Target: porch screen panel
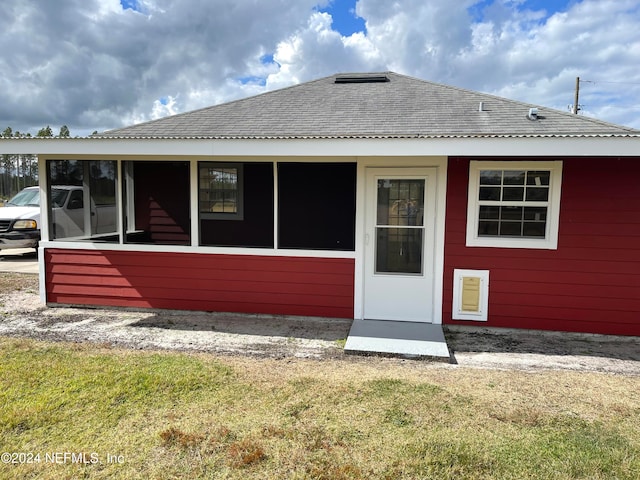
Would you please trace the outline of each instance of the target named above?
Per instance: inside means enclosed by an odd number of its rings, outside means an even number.
[[[356,163],[287,163],[283,162],[278,164],[279,248],[350,251],[355,250]]]
[[[274,195],[273,162],[246,162],[237,164],[237,171],[242,171],[242,188],[234,189],[234,194],[238,195],[235,202],[219,201],[214,206],[215,213],[211,214],[211,201],[200,196],[200,246],[225,246],[267,248],[274,248],[274,234],[273,230],[274,216]],[[208,174],[211,166],[215,167],[215,163],[209,162],[201,162],[208,167],[204,170]],[[237,216],[237,210],[233,211],[236,205],[241,205],[242,214]],[[201,213],[203,208],[210,211],[206,213]],[[227,211],[223,212],[223,206]]]
[[[190,220],[190,189],[189,162],[183,161],[133,161],[130,166],[125,162],[124,168],[133,172],[128,181],[131,185],[125,183],[126,201],[126,224],[134,227],[127,230],[125,238],[126,243],[168,245],[191,245]]]
[[[110,160],[47,160],[48,194],[49,237],[54,240],[102,242],[115,243],[119,241],[117,219],[118,201],[116,196],[117,186],[117,162]]]

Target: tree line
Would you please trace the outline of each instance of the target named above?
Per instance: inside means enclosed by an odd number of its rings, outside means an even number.
[[[8,199],[25,187],[38,184],[38,171],[37,156],[32,154],[2,154],[0,157],[0,198]],[[61,138],[70,137],[70,132],[68,126],[64,125],[60,127],[59,134],[55,135],[50,126],[44,127],[37,132],[36,137],[59,137]],[[32,134],[15,131],[10,127],[7,127],[0,135],[5,138],[31,138]]]

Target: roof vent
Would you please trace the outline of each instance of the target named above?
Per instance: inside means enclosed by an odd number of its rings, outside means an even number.
[[[538,120],[538,109],[536,108],[530,108],[527,117],[528,119],[533,121]]]
[[[335,78],[335,83],[338,84],[366,83],[383,83],[391,81],[386,75],[342,75]]]

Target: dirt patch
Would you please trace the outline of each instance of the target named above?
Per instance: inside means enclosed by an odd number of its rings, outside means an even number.
[[[139,349],[163,349],[206,352],[229,355],[245,355],[276,358],[331,358],[351,362],[379,362],[377,357],[345,355],[342,348],[352,321],[333,319],[155,310],[102,309],[73,307],[46,307],[39,301],[37,275],[1,274],[0,282],[0,335],[57,341],[90,342],[105,346]],[[445,330],[453,364],[420,361],[415,364],[446,366],[450,368],[467,367],[528,370],[553,369],[604,372],[640,376],[640,349],[637,338],[518,330],[456,327]],[[403,359],[394,359],[398,362],[408,362]]]
[[[556,369],[582,371],[595,371],[633,375],[640,375],[640,346],[637,337],[617,336],[508,329],[495,329],[471,327],[448,327],[446,334],[453,358],[458,360],[459,364],[491,368],[532,370],[539,369]]]
[[[16,284],[5,279],[0,297],[0,335],[25,337],[53,341],[94,342],[102,345],[139,349],[165,349],[209,352],[225,354],[241,354],[274,357],[334,357],[342,354],[342,342],[348,335],[351,321],[336,319],[313,319],[267,315],[249,315],[158,310],[140,310],[69,307],[47,307],[41,303],[37,289],[37,277],[26,275],[10,275],[19,279]],[[9,289],[10,284],[20,286],[15,290]]]

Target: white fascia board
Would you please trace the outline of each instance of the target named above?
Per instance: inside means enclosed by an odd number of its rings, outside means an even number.
[[[116,157],[138,156],[173,157],[189,155],[212,156],[212,141],[202,140],[172,139],[36,139],[0,140],[0,154],[33,154],[46,156],[46,158],[72,156],[80,156],[96,158],[102,156]]]
[[[255,156],[369,156],[373,157],[432,156],[528,156],[535,157],[542,156],[555,157],[567,155],[574,156],[640,156],[640,137],[630,137],[570,138],[566,137],[552,138],[454,138],[396,139],[300,139],[278,140],[215,140],[213,146],[213,155],[220,156],[250,155]]]
[[[51,157],[72,155],[85,156],[116,156],[120,158],[142,156],[153,156],[157,158],[181,156],[252,156],[256,157],[271,156],[310,156],[314,157],[341,156],[449,156],[504,156],[557,157],[562,155],[579,156],[640,156],[640,136],[625,137],[563,137],[449,138],[371,139],[232,139],[223,140],[199,139],[0,139],[0,154],[36,154]]]

